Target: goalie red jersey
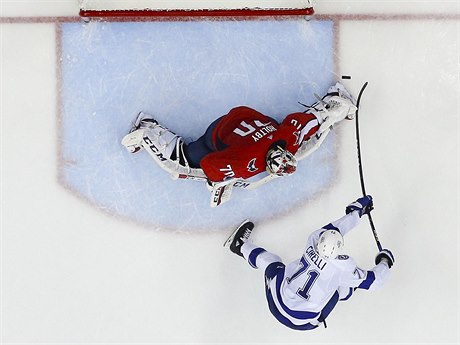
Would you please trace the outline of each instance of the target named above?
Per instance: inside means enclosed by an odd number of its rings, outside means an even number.
[[[302,142],[315,134],[319,127],[319,123],[315,115],[302,113],[295,113],[288,115],[280,125],[273,119],[249,107],[242,106],[233,109],[227,114],[214,123],[211,128],[211,136],[212,152],[205,155],[200,161],[200,165],[207,177],[214,182],[232,178],[241,178],[246,179],[266,171],[266,154],[273,145],[277,144],[294,155]]]

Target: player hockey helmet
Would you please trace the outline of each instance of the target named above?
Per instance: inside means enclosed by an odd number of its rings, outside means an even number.
[[[297,164],[297,160],[293,154],[279,145],[275,143],[268,151],[266,157],[267,172],[281,176],[292,174],[296,171]]]
[[[335,230],[325,230],[320,236],[318,241],[317,248],[318,253],[322,258],[329,259],[335,259],[341,252],[342,248],[344,244],[344,240],[342,235],[339,231]]]

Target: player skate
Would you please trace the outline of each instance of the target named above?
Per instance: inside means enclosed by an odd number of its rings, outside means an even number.
[[[130,153],[136,153],[143,149],[145,149],[161,168],[168,172],[173,179],[182,178],[190,178],[205,179],[206,177],[201,169],[191,168],[188,163],[187,158],[184,152],[184,142],[182,138],[157,122],[154,118],[147,114],[140,112],[135,120],[129,133],[122,139],[122,143]]]
[[[254,225],[251,221],[245,220],[229,237],[224,244],[224,247],[228,247],[234,253],[242,257],[243,257],[241,250],[241,246],[248,241],[254,227]]]

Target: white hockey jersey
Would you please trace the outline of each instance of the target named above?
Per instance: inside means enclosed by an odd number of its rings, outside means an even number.
[[[323,309],[337,291],[341,301],[349,298],[355,288],[372,289],[380,287],[387,280],[389,273],[389,269],[386,263],[380,263],[371,270],[367,271],[358,267],[353,259],[346,255],[339,255],[337,259],[329,260],[320,257],[316,251],[317,242],[322,232],[329,229],[339,230],[344,237],[359,221],[359,213],[355,211],[346,215],[338,220],[327,225],[311,234],[308,239],[306,247],[301,258],[289,264],[273,279],[269,283],[268,292],[281,315],[297,326],[304,325],[308,323],[315,325]]]

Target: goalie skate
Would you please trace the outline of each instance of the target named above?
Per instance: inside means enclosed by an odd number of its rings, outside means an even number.
[[[133,153],[137,153],[143,149],[141,142],[142,142],[143,134],[142,128],[151,128],[159,124],[158,122],[149,115],[148,115],[143,112],[139,112],[135,120],[133,121],[132,126],[128,133],[122,140],[122,144],[126,147],[129,152]]]
[[[248,241],[254,227],[254,225],[250,220],[245,220],[241,225],[237,227],[224,244],[224,247],[228,247],[234,253],[242,257],[243,257],[241,250],[241,246]]]

